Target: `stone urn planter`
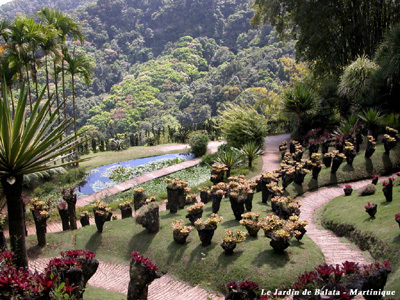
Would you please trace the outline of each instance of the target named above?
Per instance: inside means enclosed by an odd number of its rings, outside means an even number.
[[[365,207],[366,211],[369,215],[371,218],[375,218],[375,216],[377,212],[377,204],[372,203],[372,205],[369,201],[368,203]]]
[[[199,236],[201,242],[203,247],[211,245],[211,241],[213,237],[216,227],[214,228],[209,228],[197,229]]]
[[[316,164],[314,166],[313,164],[312,171],[312,178],[316,180],[317,180],[320,172],[322,168],[320,165]]]
[[[140,208],[136,215],[136,222],[146,228],[149,234],[158,232],[160,228],[159,206],[158,206],[156,202],[152,202]]]
[[[305,228],[298,228],[300,229],[296,229],[300,232],[300,234],[295,236],[298,241],[300,241],[304,236],[307,231]]]
[[[371,183],[375,185],[378,183],[379,175],[373,175],[373,179],[372,179]]]
[[[209,202],[210,200],[211,202],[211,195],[209,191],[200,191],[200,196],[201,202],[203,202],[205,204]]]
[[[332,159],[331,173],[335,174],[339,168],[345,158],[346,157],[342,154],[337,154],[339,155],[335,155]]]
[[[214,213],[218,213],[222,199],[223,195],[223,192],[218,193],[218,190],[217,192],[213,192],[211,195],[212,203],[212,212]]]
[[[67,207],[67,203],[63,201],[58,204],[57,207],[62,223],[63,232],[64,231],[66,231],[70,229],[69,216],[69,215]]]
[[[130,205],[130,201],[125,201],[127,202],[122,203],[118,206],[121,211],[121,217],[122,219],[131,218],[132,216],[133,211],[131,206]]]
[[[393,181],[389,179],[389,182],[384,181],[383,184],[382,190],[384,195],[387,202],[392,202],[393,198]]]
[[[189,236],[190,232],[194,230],[194,227],[192,226],[184,226],[184,220],[174,220],[172,224],[173,230],[173,238],[175,242],[179,244],[183,244],[185,243],[188,236]]]
[[[134,200],[133,202],[134,206],[134,210],[136,211],[138,210],[144,205],[147,198],[146,194],[144,193],[145,191],[145,189],[141,187],[139,188],[134,189]]]
[[[71,230],[76,230],[77,228],[76,206],[77,196],[75,193],[75,187],[72,187],[68,190],[64,188],[61,191],[63,199],[68,205],[69,222]]]
[[[326,153],[323,158],[323,163],[327,168],[331,167],[332,161],[332,157],[330,153]]]
[[[185,244],[186,242],[186,240],[189,235],[190,234],[181,234],[183,233],[173,231],[173,238],[176,243],[181,244]]]
[[[188,182],[178,179],[180,178],[176,178],[174,179],[167,179],[163,180],[168,183],[169,183],[167,187],[167,194],[168,202],[167,207],[169,208],[170,212],[171,213],[175,213],[180,209],[184,208],[184,207],[186,203],[185,188],[187,187],[188,183]]]
[[[376,149],[376,144],[375,140],[372,136],[368,136],[367,149],[366,147],[365,154],[365,158],[369,158],[368,159],[372,156]]]
[[[84,227],[90,225],[90,218],[88,214],[84,213],[82,213],[80,217],[80,222],[82,227]]]
[[[127,296],[127,300],[148,300],[148,287],[152,281],[162,276],[157,273],[157,266],[153,265],[149,259],[142,256],[137,252],[132,252],[132,258],[130,264],[130,279]]]
[[[247,195],[247,197],[245,201],[245,207],[247,212],[251,212],[253,204],[252,206],[252,204],[254,193],[252,192],[248,192]]]
[[[103,228],[105,223],[106,222],[108,217],[108,213],[106,212],[93,209],[95,220],[96,227],[98,232],[101,233],[103,232]]]
[[[43,201],[39,201],[38,198],[34,198],[31,203],[30,206],[36,229],[36,233],[39,247],[44,247],[46,244],[47,221],[47,220],[50,216],[48,210],[50,205],[46,205]]]
[[[236,242],[222,242],[220,245],[223,249],[224,250],[226,255],[232,255],[237,244]]]
[[[271,239],[270,244],[274,251],[280,253],[284,252],[285,249],[289,247],[290,244],[286,238],[279,238],[272,236]]]
[[[351,186],[349,185],[345,185],[345,186],[344,190],[343,188],[345,196],[350,196],[352,194],[353,190]]]
[[[232,192],[229,197],[231,205],[231,208],[234,214],[236,220],[240,221],[242,218],[241,216],[244,212],[244,206],[245,200],[243,199],[237,198],[232,196]]]

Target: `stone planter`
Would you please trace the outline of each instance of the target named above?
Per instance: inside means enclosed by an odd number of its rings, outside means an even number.
[[[299,172],[295,172],[294,182],[299,185],[303,185],[302,184],[304,181],[304,179],[306,175],[306,173],[302,174],[304,173]]]
[[[370,158],[373,154],[375,151],[375,150],[371,144],[371,143],[368,142],[367,147],[365,151],[365,158]]]
[[[339,168],[343,161],[343,159],[335,157],[332,160],[332,162],[331,173],[335,174]]]
[[[224,249],[226,255],[232,255],[233,253],[237,243],[235,242],[231,242],[225,243],[227,242],[223,242],[219,245]]]
[[[211,183],[212,181],[214,185],[218,184],[218,183],[223,181],[224,175],[224,171],[218,172],[217,172],[213,170],[211,171],[211,175],[215,175],[215,177],[212,176],[210,179]]]
[[[83,216],[80,217],[80,222],[82,226],[82,227],[90,225],[89,216],[87,215]]]
[[[195,213],[188,213],[186,216],[190,221],[193,226],[196,220],[201,218],[203,213],[203,210],[202,210],[200,211],[199,211]]]
[[[132,208],[129,204],[129,206],[120,207],[121,213],[121,215],[122,219],[129,218],[133,217],[132,216]]]
[[[214,234],[214,232],[216,228],[206,228],[202,229],[197,229],[199,236],[200,239],[202,243],[202,246],[207,246],[211,245],[211,241]]]
[[[212,193],[212,212],[214,213],[218,213],[220,206],[220,204],[222,200],[222,195],[219,195],[215,193]]]
[[[105,212],[101,213],[102,212],[97,212],[94,208],[93,213],[94,211],[95,222],[97,229],[98,232],[101,233],[103,232],[103,228],[104,224],[107,220],[107,215],[109,215]]]
[[[209,202],[211,200],[211,196],[209,192],[207,191],[202,191],[200,192],[200,196],[201,202],[203,202],[205,204]]]
[[[389,186],[384,186],[382,189],[383,192],[386,200],[388,202],[392,202],[393,198],[393,186],[387,185]]]
[[[364,280],[362,287],[362,291],[368,291],[372,290],[376,291],[383,290],[386,284],[388,275],[391,271],[391,269],[389,268],[384,267],[377,270],[373,273],[365,277]],[[367,300],[378,300],[383,298],[379,295],[375,296],[367,295],[362,296]]]
[[[83,271],[83,290],[85,289],[86,285],[90,278],[94,275],[97,270],[99,265],[99,261],[97,259],[93,258],[94,259],[79,258],[78,261],[80,262],[82,271]]]
[[[298,231],[302,233],[300,235],[296,235],[296,239],[299,241],[303,238],[304,234],[308,231],[304,228],[298,229]]]
[[[61,217],[63,231],[67,231],[68,230],[72,228],[70,228],[69,217],[68,210],[66,209],[59,209],[58,212],[59,210],[60,219]]]
[[[47,218],[42,217],[40,216],[40,212],[37,210],[33,210],[32,213],[35,225],[37,238],[39,247],[44,247],[46,244],[46,240],[47,222]]]
[[[184,194],[184,188],[168,188],[167,186],[167,194],[170,213],[175,213],[177,212],[179,208],[184,208],[184,207],[186,200]]]
[[[317,180],[320,172],[322,168],[321,166],[313,166],[312,169],[312,178]]]
[[[371,218],[375,218],[375,216],[377,212],[377,204],[375,204],[373,205],[368,208],[366,208],[366,212],[368,213]]]
[[[72,195],[64,196],[63,198],[66,203],[67,201],[68,207],[69,221],[70,227],[72,230],[76,230],[77,228],[76,208],[76,204],[77,198],[76,193]]]
[[[244,201],[240,201],[240,200],[236,198],[230,197],[231,208],[234,214],[236,220],[240,221],[242,218],[241,216],[244,212]]]
[[[380,178],[376,177],[374,178],[373,178],[371,183],[375,185],[378,183],[378,179]]]
[[[350,196],[352,193],[353,189],[351,188],[345,188],[344,191],[345,196]]]
[[[290,245],[288,241],[286,239],[282,238],[278,238],[272,237],[270,243],[271,247],[273,248],[275,252],[282,253]]]
[[[247,212],[251,212],[252,208],[252,203],[254,194],[253,193],[249,193],[248,192],[247,197],[245,201],[245,207]]]
[[[132,260],[130,266],[130,279],[127,296],[127,300],[148,300],[148,287],[153,280],[160,277],[157,273],[148,269],[141,264],[136,262],[135,260]]]
[[[252,237],[257,237],[258,233],[261,228],[254,228],[247,226],[246,227],[246,228],[248,232],[248,234]]]
[[[144,193],[145,192],[134,192],[134,200],[133,202],[134,206],[134,210],[136,211],[145,204],[145,201],[147,197]]]
[[[283,174],[282,179],[282,187],[285,188],[292,182],[293,182],[293,177],[289,175],[288,176],[285,172],[285,174]]]
[[[354,159],[356,155],[355,153],[352,152],[344,154],[346,155],[346,160],[347,164],[351,166],[353,163]]]
[[[332,157],[328,156],[330,157],[323,157],[323,164],[328,168],[331,166],[332,162]]]
[[[148,233],[155,233],[159,231],[160,225],[159,210],[159,206],[147,211],[140,219],[139,221],[137,217],[137,219],[139,224],[140,224],[147,229]]]
[[[186,240],[188,236],[188,234],[182,234],[178,232],[178,233],[174,231],[173,232],[173,237],[175,242],[179,244],[185,244],[186,242]]]

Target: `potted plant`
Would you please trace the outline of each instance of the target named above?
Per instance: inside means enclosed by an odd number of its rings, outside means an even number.
[[[220,188],[221,187],[221,183],[220,183],[217,185],[212,187],[211,195],[212,203],[212,212],[214,213],[218,213],[223,196],[227,193],[226,192],[225,190]]]
[[[75,187],[70,187],[69,189],[63,188],[61,191],[62,196],[64,201],[68,204],[68,211],[70,227],[73,231],[77,229],[76,206],[77,197],[75,193]]]
[[[212,166],[210,181],[215,185],[223,181],[225,171],[229,170],[228,169],[225,164],[220,164],[214,163]]]
[[[377,204],[372,203],[372,205],[369,201],[368,204],[364,206],[367,213],[369,214],[371,218],[375,218],[375,214],[377,213]]]
[[[88,211],[83,211],[80,216],[80,222],[82,226],[82,227],[90,225],[90,221],[88,220],[90,220],[89,213]]]
[[[308,225],[308,222],[304,220],[300,220],[299,217],[300,216],[292,215],[289,219],[292,223],[293,221],[293,227],[295,235],[295,238],[299,241],[303,238],[304,234],[308,231],[304,228]]]
[[[345,196],[350,196],[352,193],[353,189],[351,185],[345,185],[344,192]]]
[[[387,155],[389,155],[391,149],[392,149],[396,146],[397,142],[396,138],[393,137],[388,134],[384,134],[382,141],[384,145],[385,153]]]
[[[233,282],[228,283],[227,286],[228,289],[228,293],[225,298],[227,300],[249,300],[258,299],[257,296],[257,290],[259,289],[259,285],[257,283],[248,280],[241,283]],[[264,300],[264,297],[260,299]]]
[[[356,155],[356,150],[355,152],[354,146],[353,144],[347,141],[345,143],[344,153],[346,157],[346,160],[348,165],[352,165],[353,163],[353,161]]]
[[[272,182],[278,182],[279,180],[279,176],[277,173],[273,172],[266,172],[261,174],[261,183],[262,201],[263,203],[267,203],[268,197],[269,197],[269,193],[267,189],[266,185],[271,183]]]
[[[331,167],[332,159],[332,153],[330,152],[326,152],[328,153],[325,153],[323,157],[323,161],[324,165],[328,168]]]
[[[279,253],[284,252],[285,249],[290,246],[289,241],[291,237],[291,236],[289,231],[283,228],[273,231],[270,237],[270,240],[271,238],[270,244],[274,251]]]
[[[185,202],[187,206],[188,205],[189,205],[197,203],[197,194],[191,193],[193,194],[187,194]]]
[[[107,203],[103,202],[104,201],[97,200],[93,205],[92,209],[94,214],[96,227],[97,227],[97,231],[102,234],[104,224],[107,220],[111,219],[112,213],[110,208],[109,208]]]
[[[155,202],[155,198],[150,199],[145,201],[147,204],[143,206],[137,211],[136,216],[136,222],[146,228],[149,234],[158,232],[160,227],[159,209],[159,205]]]
[[[132,217],[132,212],[131,201],[126,201],[124,202],[119,204],[118,207],[121,211],[121,215],[122,219],[128,218]]]
[[[194,227],[192,226],[184,226],[184,221],[182,220],[174,220],[172,224],[173,230],[173,237],[175,242],[179,244],[183,244],[186,242],[186,238],[189,236],[190,232],[194,230]]]
[[[47,202],[47,204],[43,201],[39,201],[38,198],[33,198],[30,207],[29,207],[32,213],[35,224],[36,229],[36,233],[39,247],[43,247],[47,244],[46,243],[47,219],[50,217],[49,210],[49,206]]]
[[[375,185],[376,185],[380,176],[381,175],[372,175],[372,182],[371,183]]]
[[[372,156],[376,149],[376,144],[375,140],[373,136],[370,135],[368,136],[367,147],[365,151],[365,158],[370,158]]]
[[[62,201],[58,203],[57,207],[62,223],[63,232],[70,229],[69,217],[68,210],[67,206],[69,205],[64,201]]]
[[[198,202],[187,208],[188,213],[186,216],[186,218],[188,218],[192,224],[193,225],[196,220],[201,218],[203,213],[203,211],[204,203],[200,202]]]
[[[140,187],[134,189],[134,210],[136,211],[138,210],[144,205],[147,198],[146,194],[144,193],[146,188]]]
[[[382,184],[382,190],[384,194],[385,198],[387,202],[392,202],[393,198],[393,185],[394,177],[393,179],[392,177],[388,179],[388,182],[384,181]]]
[[[283,161],[283,158],[287,150],[287,141],[283,141],[279,146],[279,151],[281,154],[281,158]]]
[[[400,213],[399,213],[395,215],[395,220],[398,224],[400,228]]]
[[[168,183],[167,188],[167,195],[169,208],[171,213],[176,213],[179,208],[183,208],[185,204],[186,200],[185,193],[185,188],[187,187],[188,183],[188,182],[178,179],[180,178],[168,179],[163,180]]]
[[[248,213],[243,214],[241,219],[240,222],[241,225],[246,227],[247,230],[249,235],[253,237],[257,237],[258,232],[261,228],[262,224],[259,219],[260,215],[260,213],[246,212]]]
[[[295,167],[294,178],[294,182],[299,185],[303,185],[302,184],[304,181],[305,176],[310,172],[309,170],[305,168],[304,164],[300,163],[296,163]]]
[[[210,200],[211,202],[211,197],[209,189],[209,187],[202,187],[204,188],[199,188],[200,194],[201,203],[202,202],[205,204],[209,202]]]
[[[6,220],[6,214],[5,212],[1,212],[0,215],[0,252],[7,250],[7,245],[3,230],[4,230],[3,225],[5,224]]]
[[[210,218],[208,218],[204,223],[202,219],[198,219],[194,224],[198,232],[200,239],[202,243],[202,246],[209,246],[211,243],[211,241],[218,224],[219,223],[221,222],[223,218],[213,213]]]
[[[246,238],[246,233],[242,231],[238,230],[234,233],[234,232],[228,229],[225,231],[225,235],[220,245],[224,250],[226,255],[232,255],[234,250],[236,247],[237,243],[239,243],[243,242]]]
[[[131,253],[130,270],[130,280],[128,288],[127,296],[127,300],[148,300],[148,287],[153,280],[162,277],[157,273],[158,267],[152,263],[150,259],[143,257],[139,252],[135,251]]]
[[[311,164],[312,174],[312,178],[317,179],[318,179],[319,174],[322,168],[321,162],[320,159],[320,154],[316,153],[313,153],[311,156]]]
[[[339,151],[338,150],[334,150],[332,153],[332,160],[331,173],[336,173],[339,167],[342,163],[346,157],[343,153],[339,153]]]

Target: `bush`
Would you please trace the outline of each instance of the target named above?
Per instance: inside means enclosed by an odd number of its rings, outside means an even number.
[[[202,156],[202,164],[205,164],[210,166],[215,162],[216,158],[216,153],[212,154],[206,154]]]
[[[364,187],[360,189],[359,194],[361,196],[366,196],[375,194],[376,190],[376,186],[373,184],[369,184]]]
[[[199,157],[203,155],[207,152],[207,147],[209,140],[208,136],[204,134],[200,133],[198,133],[193,135],[192,135],[189,140],[189,144],[191,148],[191,152],[197,157]]]
[[[237,148],[241,148],[245,144],[251,141],[259,145],[263,145],[265,137],[267,133],[267,124],[265,118],[250,106],[241,107],[236,105],[231,104],[226,106],[224,111],[220,111],[220,121],[219,128],[221,129],[222,133],[229,145]]]
[[[71,169],[67,172],[58,176],[57,176],[55,180],[61,185],[66,185],[74,183],[79,180],[80,180],[84,179],[87,175],[85,169],[83,168],[73,168],[75,169]]]

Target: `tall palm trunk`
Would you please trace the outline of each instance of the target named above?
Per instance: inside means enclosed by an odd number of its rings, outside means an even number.
[[[74,74],[71,74],[72,95],[73,101],[73,119],[74,133],[75,141],[76,145],[78,143],[77,136],[76,116],[76,112],[75,95],[74,76]],[[79,154],[78,151],[78,147],[76,147],[75,150],[76,159],[78,159]],[[77,163],[76,166],[79,167],[79,163]]]
[[[31,92],[30,86],[30,82],[28,69],[28,65],[26,63],[25,69],[26,67],[26,73],[28,88],[28,92],[30,104],[30,111],[32,114],[33,106]]]
[[[48,99],[50,99],[50,94],[49,79],[48,64],[47,57],[46,55],[45,62],[45,67],[46,77],[47,93]],[[51,114],[51,105],[49,105],[49,114]]]
[[[54,74],[55,90],[55,95],[56,99],[57,107],[59,107],[59,102],[58,85],[58,76],[56,68],[56,64],[57,63],[53,62]],[[61,122],[61,116],[59,112],[58,114],[58,124],[62,123]]]
[[[62,61],[62,90],[64,105],[64,119],[67,119],[67,110],[66,103],[65,86],[65,77],[64,62],[64,58]]]
[[[15,177],[15,181],[12,185],[8,182],[6,177],[1,177],[1,182],[5,196],[6,196],[8,213],[9,221],[9,232],[11,249],[14,253],[16,258],[17,267],[28,268],[28,264],[26,242],[25,233],[26,235],[25,218],[25,209],[23,201],[21,196],[22,192],[22,186],[23,176],[20,175]]]

